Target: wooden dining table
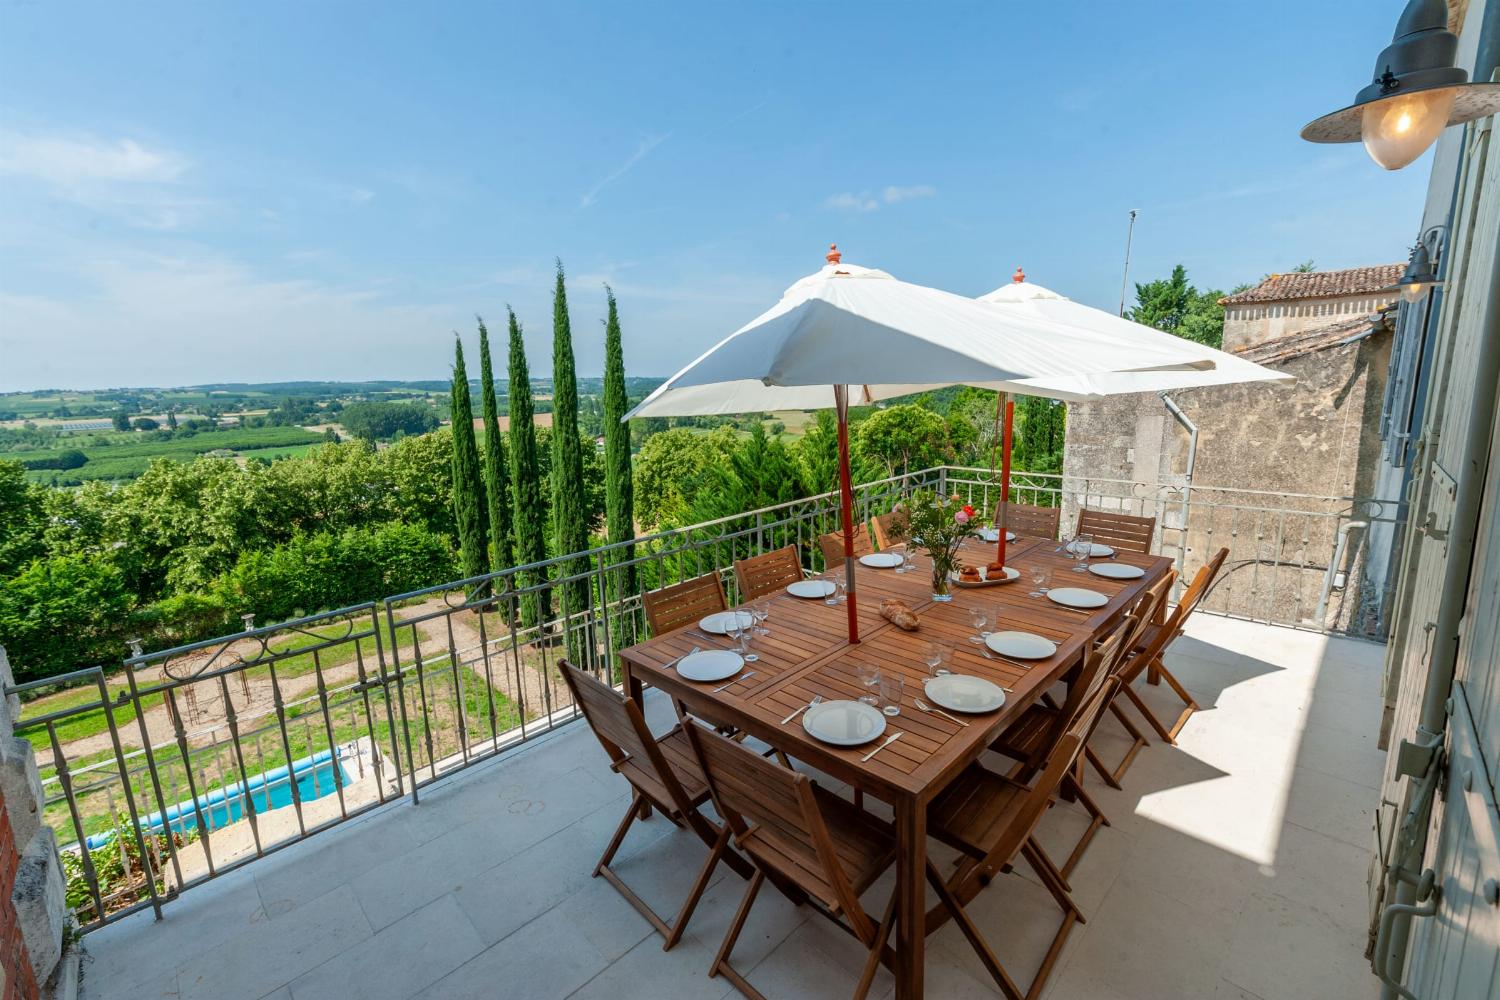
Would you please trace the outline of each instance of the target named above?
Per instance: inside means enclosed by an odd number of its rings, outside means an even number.
[[[1042,694],[1077,668],[1087,648],[1172,567],[1170,558],[1120,552],[1110,561],[1141,567],[1145,573],[1135,580],[1118,580],[1072,571],[1077,564],[1056,541],[1021,537],[1008,546],[1007,563],[1022,573],[1015,582],[982,588],[952,588],[951,602],[933,601],[929,557],[915,552],[916,570],[904,573],[861,566],[857,575],[860,643],[847,642],[845,606],[781,593],[772,598],[766,633],[752,639],[757,661],[746,664],[736,680],[700,684],[680,677],[674,668],[677,659],[695,648],[733,647],[732,641],[689,626],[620,651],[627,692],[639,699],[644,685],[652,684],[715,724],[730,724],[820,771],[892,806],[897,840],[896,996],[904,1000],[923,997],[926,918],[927,805]],[[843,748],[810,737],[798,720],[781,721],[815,697],[852,700],[868,692],[859,682],[856,669],[867,664],[903,677],[905,688],[898,716],[888,719],[887,734],[900,731],[901,737],[864,762],[870,746]],[[936,641],[953,647],[947,669],[988,679],[1007,690],[1005,704],[988,714],[960,716],[968,726],[915,707],[931,674],[923,656],[926,643]],[[975,605],[989,609],[988,631],[1017,630],[1040,634],[1056,643],[1056,653],[1046,659],[1022,661],[986,656],[968,616]],[[1048,587],[1085,587],[1108,596],[1107,604],[1089,611],[1067,610],[1044,596],[1034,597],[1030,570],[1037,565],[1049,570]],[[901,631],[879,615],[880,601],[897,597],[919,614],[917,631]],[[965,561],[982,566],[994,557],[994,545],[973,539],[959,553]]]

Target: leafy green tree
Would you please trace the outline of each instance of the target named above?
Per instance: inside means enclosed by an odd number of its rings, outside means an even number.
[[[510,468],[499,423],[488,334],[483,320],[479,319],[481,363],[481,390],[484,430],[484,470],[492,551],[492,569],[497,572],[513,564],[513,543],[511,525]]]
[[[474,436],[472,406],[461,341],[455,338],[455,358],[451,395],[453,461],[453,499],[465,577],[479,576],[487,571],[487,505],[479,458]]]
[[[635,536],[630,429],[621,419],[628,410],[622,342],[616,299],[611,289],[607,289],[607,316],[605,328],[605,366],[603,384],[602,427],[605,444],[607,539],[610,543],[630,542]],[[616,561],[626,563],[615,577],[616,597],[622,598],[635,594],[637,586],[634,545],[629,545],[619,550]]]
[[[49,490],[27,482],[22,464],[12,461],[0,461],[0,579],[11,575],[46,552],[44,531],[47,523],[44,499]]]
[[[125,638],[131,627],[129,617],[132,601],[124,576],[106,555],[80,554],[36,560],[19,573],[0,583],[0,643],[6,647],[18,681],[33,680],[75,669],[80,665],[117,663],[126,652]]]
[[[344,407],[340,416],[340,423],[353,436],[369,442],[389,440],[400,435],[415,435],[435,430],[439,425],[438,417],[428,406],[418,403],[388,402],[353,402]]]
[[[1315,272],[1317,268],[1316,263],[1313,259],[1308,259],[1291,268],[1293,273],[1311,273]]]
[[[726,462],[736,446],[737,435],[731,428],[721,428],[707,435],[700,435],[687,428],[672,428],[649,437],[633,461],[633,489],[637,520],[649,532],[668,525],[687,523],[688,506],[685,497],[690,494],[690,484],[697,479],[705,468],[714,462]]]
[[[1222,345],[1224,310],[1217,302],[1225,294],[1218,290],[1200,292],[1190,284],[1185,267],[1180,264],[1175,266],[1170,277],[1136,285],[1136,304],[1128,315],[1129,319],[1217,349]]]
[[[855,427],[853,446],[862,459],[881,465],[889,476],[942,464],[949,458],[947,422],[938,414],[918,404],[898,404],[878,410]]]
[[[1066,406],[1058,401],[1038,396],[1019,396],[1017,400],[1013,452],[1013,468],[1030,472],[1060,472],[1062,468],[1065,428]]]
[[[112,419],[114,430],[123,432],[131,430],[131,421],[129,412],[124,409],[120,409],[113,414]]]
[[[815,417],[795,446],[794,456],[800,484],[805,495],[814,496],[833,491],[839,487],[839,461],[837,439],[837,420],[833,410],[818,410]]]
[[[745,440],[741,440],[730,453],[727,462],[709,461],[692,481],[688,521],[695,523],[708,521],[796,499],[800,491],[793,458],[783,442],[768,436],[762,424],[756,421]]]
[[[176,431],[178,428],[178,422],[174,407],[169,409],[167,413],[167,424],[169,430]]]
[[[508,404],[514,537],[518,564],[528,564],[543,561],[546,557],[546,520],[529,373],[521,327],[513,311],[509,312]],[[522,625],[529,627],[535,626],[550,617],[550,593],[544,589],[525,594],[520,602]],[[532,571],[518,575],[517,583],[523,587],[533,587],[543,582],[543,574]]]
[[[582,445],[578,422],[578,403],[575,363],[563,268],[558,260],[555,279],[553,325],[553,422],[551,476],[552,520],[554,545],[559,555],[588,551],[589,537],[584,502]],[[563,613],[580,613],[590,606],[587,577],[565,584],[561,589]],[[585,646],[577,629],[567,633],[569,654],[575,663],[583,663]],[[569,575],[583,573],[588,569],[587,560],[577,559],[564,564],[562,571]]]

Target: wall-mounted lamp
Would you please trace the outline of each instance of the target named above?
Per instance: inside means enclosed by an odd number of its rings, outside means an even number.
[[[1500,111],[1500,83],[1469,83],[1467,71],[1454,65],[1458,38],[1447,29],[1447,5],[1441,0],[1410,0],[1396,26],[1393,41],[1378,57],[1372,82],[1357,93],[1354,104],[1321,117],[1305,126],[1300,136],[1307,141],[1323,143],[1363,142],[1369,155],[1386,170],[1397,170],[1411,163],[1430,146],[1445,127],[1464,123]]]
[[[1412,250],[1407,268],[1395,286],[1406,302],[1417,303],[1427,291],[1444,283],[1437,276],[1436,261],[1441,251],[1443,231],[1441,227],[1433,227],[1423,234]]]

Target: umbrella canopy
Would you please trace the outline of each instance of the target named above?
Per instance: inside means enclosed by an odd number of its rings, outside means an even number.
[[[1108,332],[1042,316],[1015,314],[959,295],[898,280],[884,271],[841,263],[836,249],[825,267],[791,286],[779,303],[714,346],[667,381],[628,415],[638,417],[824,408],[834,405],[830,386],[846,385],[851,406],[957,384],[1026,393],[1028,379],[1062,380],[1083,373],[1212,369],[1216,361],[1185,341],[1170,336],[1152,343],[1122,341]],[[1069,400],[1092,399],[1095,393],[1061,388],[1041,393]]]
[[[1159,350],[1173,348],[1210,363],[1211,367],[1195,370],[1081,372],[1024,379],[1013,391],[1072,400],[1121,394],[1251,382],[1293,383],[1294,377],[1227,353],[1065,298],[1049,289],[1026,281],[1024,273],[1018,268],[1012,282],[978,298],[1013,319],[1042,321],[1063,324],[1076,329],[1089,330],[1119,346],[1132,345],[1132,350]]]

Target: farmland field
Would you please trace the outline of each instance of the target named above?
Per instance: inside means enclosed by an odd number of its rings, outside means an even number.
[[[26,463],[49,458],[71,449],[81,450],[87,459],[86,465],[70,469],[31,469],[26,475],[34,481],[54,485],[77,485],[90,480],[125,480],[140,476],[155,457],[189,462],[198,455],[221,450],[233,452],[241,457],[260,454],[271,458],[322,443],[322,435],[294,427],[264,427],[213,431],[163,438],[151,434],[119,433],[60,439],[49,448],[0,452],[0,460],[9,459]]]

